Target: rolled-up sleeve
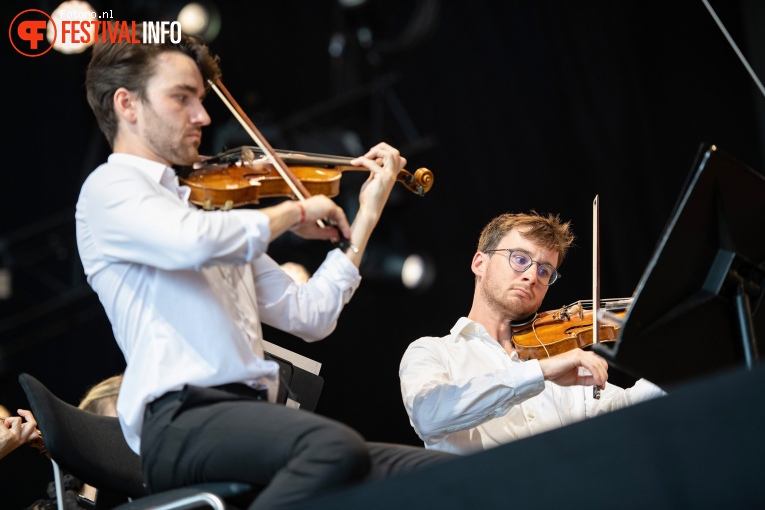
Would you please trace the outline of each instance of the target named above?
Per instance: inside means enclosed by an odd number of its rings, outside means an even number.
[[[497,417],[504,416],[513,406],[544,391],[544,381],[538,361],[514,362],[507,356],[495,358],[496,365],[476,366],[467,355],[462,359],[458,359],[441,344],[442,338],[425,337],[413,342],[406,351],[401,361],[399,373],[403,400],[412,425],[419,436],[428,445],[435,444],[454,432],[473,428]]]
[[[625,389],[620,388],[611,384],[606,384],[606,390],[602,392],[599,399],[588,399],[587,404],[586,413],[588,417],[596,416],[608,412],[624,408],[640,402],[667,395],[665,391],[656,385],[645,379],[639,379],[632,387]]]
[[[119,165],[112,165],[105,171],[95,170],[87,180],[82,189],[76,215],[89,231],[83,232],[85,242],[98,253],[103,264],[110,262],[130,262],[167,270],[197,269],[218,264],[243,264],[252,260],[267,250],[270,233],[270,224],[267,216],[256,210],[206,211],[187,206],[170,191],[132,168]]]
[[[336,249],[329,253],[324,262],[306,283],[297,284],[279,266],[274,260],[265,255],[253,262],[259,311],[263,323],[289,332],[307,341],[316,341],[324,338],[334,331],[339,316],[343,308],[349,301],[360,283],[361,279],[357,268],[340,250]]]

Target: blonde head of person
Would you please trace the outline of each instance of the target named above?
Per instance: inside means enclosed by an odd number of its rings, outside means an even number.
[[[117,398],[122,380],[123,376],[120,374],[104,380],[92,387],[86,394],[78,406],[81,409],[99,415],[117,417],[116,406]]]
[[[119,391],[123,376],[120,374],[104,380],[90,388],[78,406],[79,408],[92,413],[104,416],[117,417],[116,406]],[[84,484],[78,494],[94,502],[97,494],[97,489],[87,484]]]
[[[99,415],[116,417],[116,403],[122,379],[122,373],[104,380],[91,387],[77,406],[81,409]],[[80,496],[94,502],[97,495],[97,489],[70,477],[65,477],[64,481],[65,497],[65,506],[70,498]],[[50,499],[39,500],[31,505],[27,510],[46,510],[56,505],[56,493],[52,483],[48,490]],[[73,491],[74,495],[70,496]]]

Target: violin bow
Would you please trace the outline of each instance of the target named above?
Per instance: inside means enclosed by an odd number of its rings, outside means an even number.
[[[600,335],[599,326],[600,319],[599,315],[601,303],[600,302],[600,254],[599,231],[599,196],[596,195],[593,202],[593,262],[592,285],[593,300],[592,323],[593,345],[598,344]]]
[[[208,79],[209,84],[240,124],[270,160],[274,167],[287,184],[297,199],[302,202],[311,196],[305,187],[293,174],[283,160],[244,112],[219,79],[213,80]],[[341,240],[337,244],[343,249],[349,248],[358,254],[358,249],[343,236],[341,232],[337,229]],[[323,228],[328,226],[337,228],[334,224],[320,219],[316,222]]]
[[[758,87],[763,96],[765,97],[765,88],[748,62],[732,38],[724,25],[712,7],[708,0],[702,0],[708,11],[713,19],[744,66],[752,79]]]
[[[600,254],[599,231],[599,197],[597,194],[593,201],[593,270],[592,285],[593,299],[592,322],[592,345],[594,346],[598,344],[600,340],[600,320],[599,316],[600,310]],[[593,385],[593,398],[600,399],[602,388]]]

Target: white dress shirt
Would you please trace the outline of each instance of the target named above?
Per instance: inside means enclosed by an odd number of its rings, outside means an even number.
[[[423,337],[410,344],[401,361],[399,373],[403,400],[412,425],[427,448],[459,454],[465,454],[486,449],[576,422],[612,410],[664,394],[661,389],[649,382],[641,379],[630,389],[623,389],[608,383],[598,399],[594,398],[593,387],[574,386],[563,387],[544,380],[538,360],[521,361],[516,352],[510,356],[499,343],[491,337],[482,325],[463,316],[446,337]]]
[[[79,252],[87,278],[104,307],[127,365],[116,408],[128,443],[135,452],[140,452],[140,435],[145,405],[168,391],[180,390],[184,384],[212,386],[235,382],[268,389],[273,396],[278,385],[278,364],[263,359],[261,321],[310,341],[321,339],[333,331],[339,314],[360,283],[359,271],[341,251],[333,250],[308,283],[297,285],[266,253],[271,229],[266,215],[256,210],[204,211],[188,205],[189,188],[180,186],[173,170],[162,164],[127,154],[114,154],[84,182],[76,208],[76,227]]]

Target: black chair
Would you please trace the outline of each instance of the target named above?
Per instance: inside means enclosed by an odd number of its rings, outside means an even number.
[[[27,374],[21,374],[18,379],[26,395],[43,437],[44,443],[53,464],[59,510],[63,510],[62,470],[99,490],[95,506],[96,510],[118,508],[122,510],[161,510],[202,508],[227,509],[225,500],[247,498],[251,500],[257,492],[257,487],[239,483],[213,483],[181,488],[150,495],[143,483],[140,459],[127,445],[117,418],[101,416],[82,410],[59,399],[38,380]]]

